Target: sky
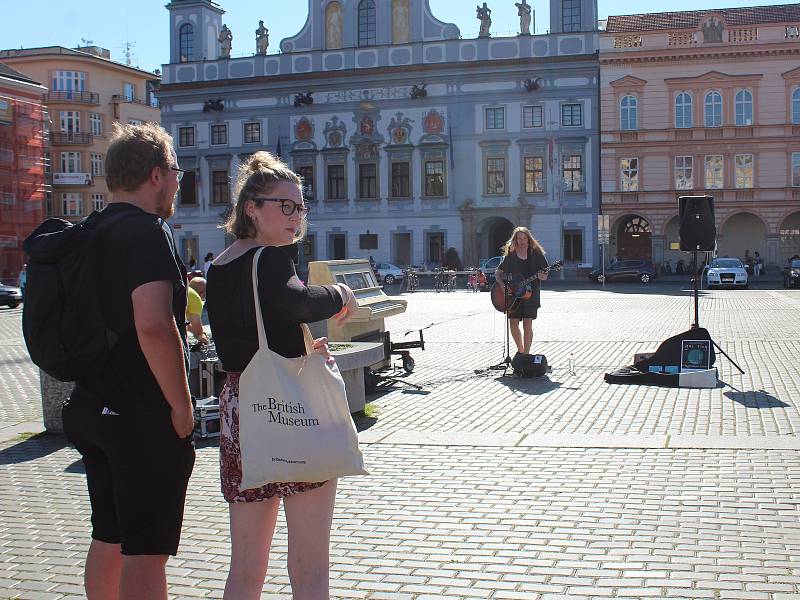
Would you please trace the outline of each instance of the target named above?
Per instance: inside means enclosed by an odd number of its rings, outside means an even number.
[[[0,0],[7,25],[0,35],[0,49],[56,45],[71,47],[82,45],[84,40],[110,50],[113,61],[125,62],[126,44],[130,44],[133,65],[149,71],[159,68],[169,57],[169,44],[166,0],[139,0],[135,2],[117,2],[105,0],[81,0],[70,2],[59,0],[30,0],[26,2],[11,0]],[[252,55],[255,51],[255,31],[261,18],[270,31],[270,53],[277,51],[281,39],[294,35],[302,28],[307,16],[307,3],[303,0],[217,0],[227,12],[222,18],[234,34],[232,56]],[[456,23],[464,38],[477,37],[479,23],[475,16],[476,0],[429,0],[433,14],[442,21]],[[781,1],[761,2],[750,0],[646,0],[636,5],[636,12],[655,12],[753,6],[793,4]],[[495,37],[516,35],[520,23],[514,0],[486,0],[492,11],[492,33]],[[535,33],[546,33],[549,26],[549,1],[533,0],[532,4],[536,12]],[[629,14],[626,2],[599,0],[599,18],[604,19],[610,15]],[[41,15],[50,16],[45,25]]]

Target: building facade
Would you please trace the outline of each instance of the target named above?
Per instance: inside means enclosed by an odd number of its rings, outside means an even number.
[[[0,281],[7,284],[16,284],[17,277],[24,263],[22,243],[29,233],[43,220],[45,204],[45,126],[46,112],[42,104],[42,95],[47,89],[36,81],[0,63]]]
[[[175,220],[184,259],[222,250],[226,241],[218,225],[233,201],[230,180],[245,157],[258,150],[278,151],[303,178],[310,225],[300,261],[373,256],[377,260],[403,265],[439,265],[448,247],[456,248],[465,266],[496,255],[515,225],[529,226],[554,260],[563,257],[573,263],[594,261],[599,191],[599,70],[597,60],[597,12],[595,0],[551,0],[551,34],[493,38],[484,19],[480,38],[462,40],[457,26],[436,20],[426,0],[308,0],[308,19],[299,34],[280,41],[278,53],[271,53],[257,38],[234,32],[234,43],[254,47],[254,56],[232,58],[223,26],[223,7],[209,0],[174,0],[168,5],[171,42],[170,64],[164,64],[161,90],[162,122],[176,140],[181,166],[193,170],[183,178]]]
[[[74,50],[61,47],[51,47],[0,51],[0,60],[26,75],[44,83],[48,88],[43,98],[50,116],[50,147],[47,154],[49,184],[53,187],[46,201],[46,215],[76,221],[105,206],[109,198],[105,180],[105,156],[112,130],[112,123],[116,121],[127,123],[160,122],[160,112],[153,92],[158,80],[155,74],[112,61],[108,50],[91,46]]]
[[[674,266],[684,255],[678,251],[678,196],[704,193],[714,197],[719,256],[744,257],[758,252],[768,265],[783,265],[792,254],[800,253],[800,4],[789,5],[610,17],[600,37],[601,52],[603,212],[611,216],[611,256],[649,258],[659,265],[669,260]]]

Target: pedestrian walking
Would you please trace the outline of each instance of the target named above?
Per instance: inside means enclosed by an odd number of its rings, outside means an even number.
[[[206,254],[204,260],[203,273],[203,277],[207,279],[209,269],[214,259],[214,253],[210,252]]]
[[[116,125],[106,156],[106,184],[114,197],[103,211],[110,218],[123,213],[101,235],[96,274],[106,328],[118,338],[110,352],[108,362],[97,377],[78,382],[63,410],[63,426],[68,439],[82,455],[91,503],[92,541],[87,554],[84,581],[88,599],[167,600],[165,566],[169,556],[178,553],[186,490],[195,459],[192,435],[194,420],[187,379],[187,352],[185,327],[186,273],[165,220],[173,214],[173,205],[181,174],[169,134],[157,124]]]
[[[226,231],[237,240],[215,260],[209,270],[207,285],[207,309],[217,352],[228,378],[220,394],[221,433],[220,442],[221,491],[229,506],[232,549],[231,564],[224,595],[228,600],[260,599],[279,507],[282,498],[289,535],[288,569],[294,598],[328,598],[329,544],[337,481],[270,483],[255,489],[240,489],[242,478],[242,459],[239,435],[239,377],[259,349],[256,310],[261,310],[269,349],[289,359],[306,354],[301,324],[334,317],[342,323],[358,310],[355,295],[346,285],[304,286],[298,278],[288,248],[303,238],[307,208],[303,200],[301,179],[279,159],[266,152],[257,152],[240,167],[236,204],[226,224]],[[255,302],[252,285],[253,256],[262,249],[257,266],[259,307]],[[314,340],[313,350],[330,359],[326,337]]]

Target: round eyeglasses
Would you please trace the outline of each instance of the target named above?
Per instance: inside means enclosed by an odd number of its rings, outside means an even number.
[[[254,197],[254,200],[258,203],[265,201],[272,202],[279,202],[281,207],[282,213],[286,216],[290,216],[296,212],[301,218],[305,218],[309,210],[305,204],[300,204],[290,199],[282,198]]]

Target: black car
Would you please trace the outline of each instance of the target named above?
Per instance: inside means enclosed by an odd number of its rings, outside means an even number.
[[[791,261],[788,267],[784,268],[783,273],[783,286],[786,288],[795,288],[800,287],[800,260],[796,259]]]
[[[7,306],[11,308],[16,308],[22,301],[22,294],[20,288],[0,284],[0,306]]]
[[[648,283],[657,276],[655,267],[651,261],[640,259],[626,259],[614,261],[605,268],[605,281],[628,280],[637,280],[644,284]],[[590,281],[603,282],[603,269],[595,269],[588,274]]]

